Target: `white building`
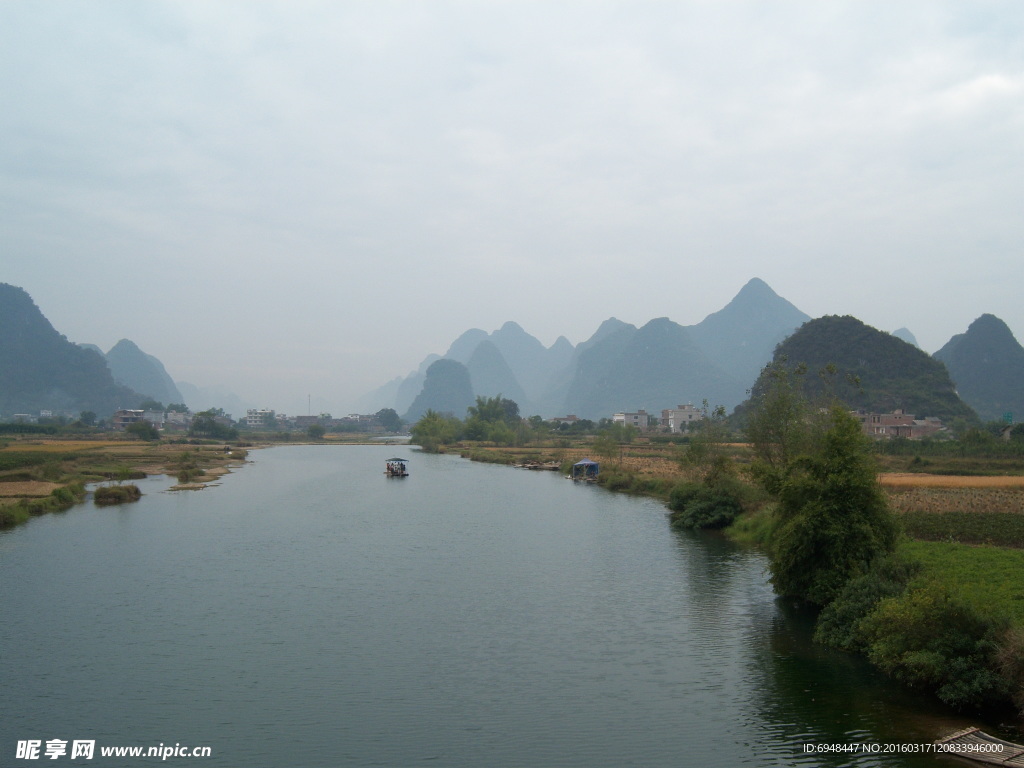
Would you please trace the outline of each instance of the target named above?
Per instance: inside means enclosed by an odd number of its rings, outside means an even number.
[[[275,411],[271,409],[248,409],[246,416],[246,423],[248,427],[253,428],[264,427],[268,425],[272,419],[276,419]]]
[[[635,426],[640,431],[646,431],[650,425],[650,416],[645,410],[641,409],[636,412],[631,413],[627,412],[622,412],[614,414],[612,419],[613,423]]]
[[[690,404],[685,404],[673,409],[667,409],[662,411],[662,424],[669,427],[670,432],[675,433],[679,433],[688,429],[691,424],[703,420],[704,416],[703,410]]]

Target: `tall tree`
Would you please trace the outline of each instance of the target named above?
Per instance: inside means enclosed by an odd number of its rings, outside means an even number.
[[[866,572],[874,558],[894,550],[898,529],[877,479],[877,469],[870,441],[862,432],[858,420],[837,403],[829,409],[827,428],[816,451],[791,459],[778,486],[778,520],[772,540],[770,567],[772,584],[780,594],[800,598],[819,605],[829,604],[849,580]]]

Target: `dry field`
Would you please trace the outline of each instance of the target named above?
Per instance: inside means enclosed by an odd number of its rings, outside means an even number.
[[[139,447],[138,441],[85,440],[52,440],[48,441],[28,440],[16,440],[7,444],[6,449],[13,451],[69,452],[123,446]]]
[[[891,488],[994,488],[1024,488],[1024,476],[974,476],[934,475],[914,473],[882,473],[879,478],[882,485]]]
[[[48,496],[57,488],[62,487],[60,483],[41,481],[21,481],[17,482],[0,482],[0,497],[15,498],[38,498]]]

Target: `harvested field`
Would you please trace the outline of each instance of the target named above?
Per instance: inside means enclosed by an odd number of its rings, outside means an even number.
[[[84,440],[67,440],[37,441],[18,440],[8,444],[7,449],[14,451],[67,452],[96,449],[119,446],[124,447],[139,447],[140,443],[136,441]]]
[[[0,482],[0,497],[19,498],[29,498],[44,497],[49,495],[56,489],[63,486],[59,483],[40,481],[20,481],[18,482]]]
[[[978,476],[956,475],[937,475],[910,473],[882,473],[879,477],[880,483],[887,487],[903,487],[910,488],[923,487],[946,488],[1024,488],[1024,476]]]
[[[618,461],[607,462],[595,457],[591,457],[612,469],[617,466],[642,476],[663,477],[673,479],[680,479],[684,476],[678,462],[671,459],[660,457],[633,457],[627,456]]]
[[[940,513],[958,512],[965,513],[999,513],[1024,515],[1024,488],[976,487],[928,487],[910,488],[885,488],[893,510],[899,513],[909,512]]]

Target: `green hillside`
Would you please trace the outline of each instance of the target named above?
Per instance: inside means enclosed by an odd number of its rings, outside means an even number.
[[[825,316],[807,322],[776,348],[774,359],[792,368],[804,363],[809,371],[805,386],[808,395],[815,397],[825,394],[827,385],[833,387],[835,395],[852,409],[862,409],[874,412],[890,412],[899,408],[920,418],[932,416],[948,421],[955,418],[978,419],[973,410],[958,397],[952,381],[944,365],[916,347],[894,336],[871,327],[851,316]],[[831,363],[837,370],[829,385],[816,373]],[[756,396],[765,390],[766,383],[762,375],[752,390]]]

